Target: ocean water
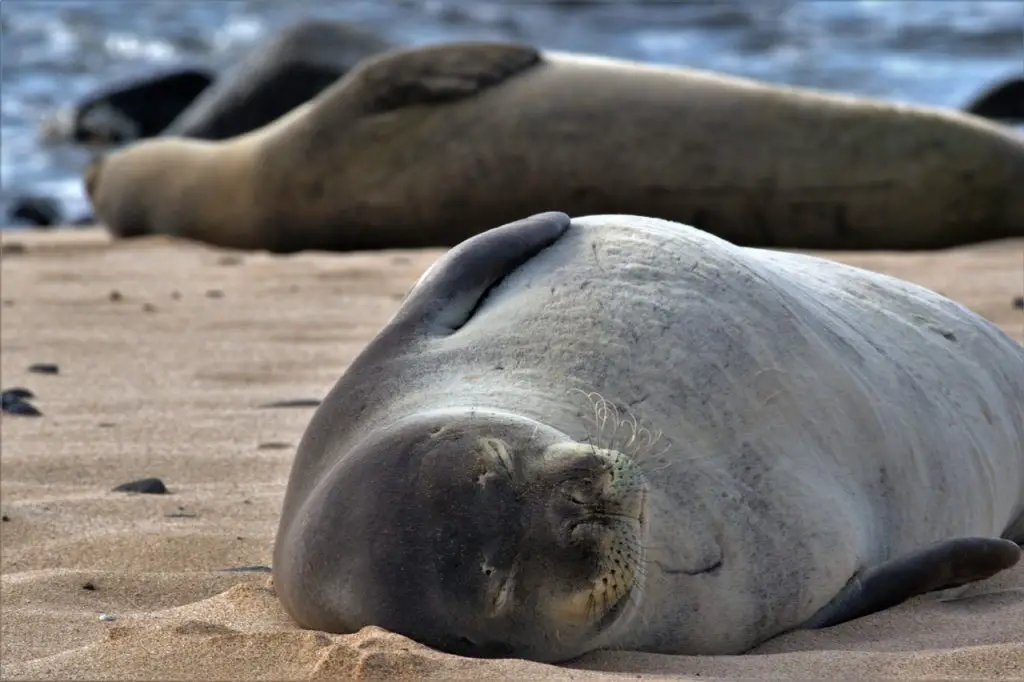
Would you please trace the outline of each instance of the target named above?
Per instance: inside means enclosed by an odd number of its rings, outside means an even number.
[[[68,220],[90,212],[78,178],[89,154],[79,147],[44,142],[39,132],[43,119],[111,81],[184,62],[227,67],[279,28],[304,18],[317,17],[355,21],[398,43],[416,45],[455,39],[515,39],[552,49],[583,51],[660,63],[698,67],[785,83],[958,108],[994,81],[1024,72],[1024,0],[720,0],[712,1],[567,0],[0,0],[0,223],[5,221],[12,198],[28,194],[57,197]]]

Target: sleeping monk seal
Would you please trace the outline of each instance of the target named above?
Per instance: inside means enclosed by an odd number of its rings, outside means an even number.
[[[965,114],[775,86],[712,73],[575,54],[544,52],[515,43],[458,43],[389,51],[365,60],[319,96],[266,127],[220,143],[179,140],[144,141],[89,167],[85,186],[99,218],[116,235],[167,233],[230,247],[293,251],[307,249],[340,250],[450,246],[497,224],[558,207],[573,213],[636,213],[686,222],[742,245],[813,248],[932,248],[1024,234],[1024,140],[1010,129]]]
[[[743,248],[684,225],[634,216],[569,217],[549,212],[488,231],[448,251],[412,289],[393,318],[352,363],[317,411],[302,438],[289,480],[274,552],[275,588],[285,608],[300,626],[341,633],[376,624],[452,653],[561,661],[603,647],[683,654],[736,654],[788,629],[830,625],[896,604],[921,593],[983,579],[1018,562],[1024,522],[1024,349],[993,325],[950,300],[900,280],[805,255]]]
[[[391,49],[396,46],[359,24],[325,19],[308,19],[290,25],[282,29],[270,40],[253,48],[248,55],[201,95],[161,133],[165,136],[218,140],[236,136],[264,126],[316,96],[366,57]]]
[[[198,65],[186,66],[182,65],[134,75],[103,86],[73,106],[61,108],[43,120],[40,127],[40,137],[47,142],[72,142],[92,147],[121,144],[138,139],[156,135],[163,130],[215,81],[216,75],[212,70]]]

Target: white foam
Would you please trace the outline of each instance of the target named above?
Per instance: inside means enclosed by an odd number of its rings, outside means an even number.
[[[159,63],[171,63],[175,61],[177,56],[177,50],[169,42],[162,40],[143,40],[134,34],[120,33],[111,33],[103,42],[104,48],[109,55],[129,60],[144,60]]]

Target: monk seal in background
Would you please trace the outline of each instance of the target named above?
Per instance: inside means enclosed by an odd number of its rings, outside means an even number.
[[[308,101],[327,88],[366,57],[393,49],[395,45],[366,28],[349,22],[320,19],[308,19],[289,25],[278,32],[269,40],[256,46],[235,66],[200,96],[161,133],[165,136],[218,140],[227,139],[262,127]]]
[[[275,589],[288,613],[303,627],[341,633],[376,624],[451,653],[563,661],[600,647],[680,654],[735,654],[793,628],[827,626],[891,606],[919,594],[985,578],[1018,562],[1024,518],[1024,349],[989,322],[938,294],[890,277],[804,255],[739,247],[685,225],[635,216],[569,217],[549,212],[488,231],[449,250],[414,286],[392,319],[350,365],[313,417],[300,443],[288,483],[274,553]]]
[[[1024,125],[1024,76],[1012,76],[992,84],[965,106],[964,111],[988,119],[1002,122],[1009,125]]]
[[[119,237],[162,232],[227,247],[278,251],[448,247],[495,225],[556,208],[575,214],[636,213],[692,224],[741,245],[833,249],[901,249],[934,248],[1024,234],[1024,140],[1010,129],[961,113],[777,86],[708,72],[569,53],[543,52],[523,44],[484,42],[397,49],[368,58],[311,101],[257,131],[219,143],[151,139],[110,155],[87,170],[85,185],[99,220]]]

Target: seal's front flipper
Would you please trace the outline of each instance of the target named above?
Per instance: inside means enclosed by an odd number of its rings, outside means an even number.
[[[987,578],[1015,565],[1021,557],[1021,548],[1010,540],[991,538],[969,537],[941,541],[923,549],[865,570],[853,578],[836,597],[802,625],[802,630],[828,627],[892,607],[921,594],[960,586]]]
[[[467,322],[487,292],[517,268],[555,242],[570,226],[570,216],[559,212],[546,212],[494,228],[463,241],[437,260],[424,274],[412,289],[391,322],[378,338],[402,336],[446,335],[456,331]]]
[[[448,102],[468,97],[500,83],[539,64],[543,58],[541,52],[531,45],[509,42],[459,42],[394,50],[366,60],[336,84],[340,88],[351,88],[354,99],[361,103],[363,115],[382,113],[410,106]]]

